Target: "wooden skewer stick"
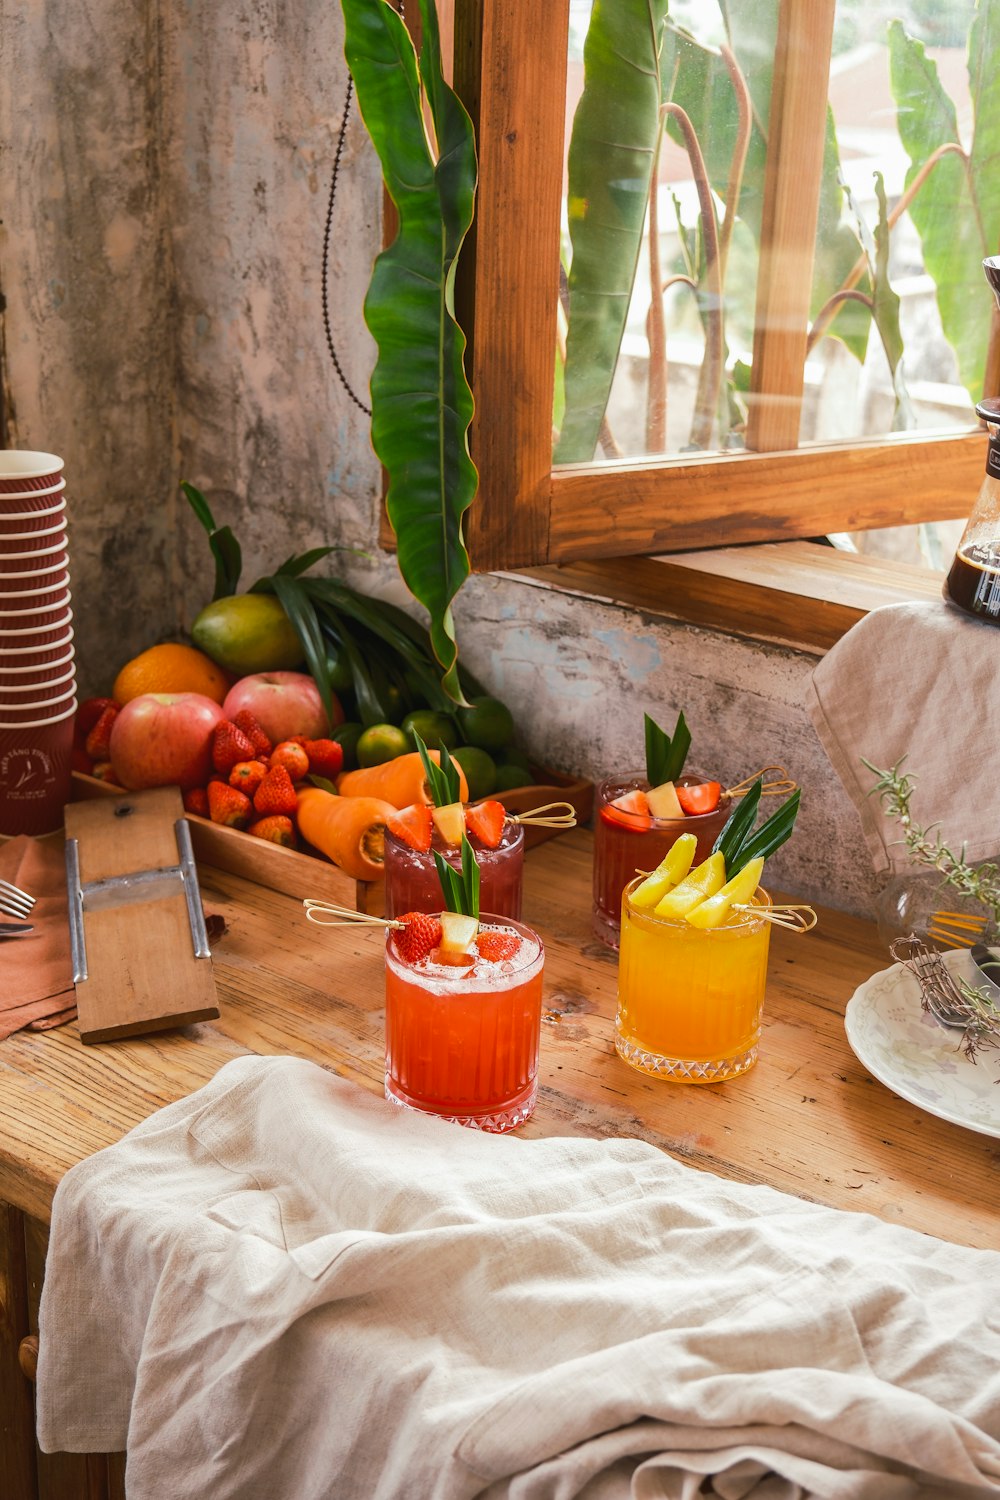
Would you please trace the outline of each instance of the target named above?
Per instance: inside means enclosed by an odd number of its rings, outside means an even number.
[[[509,820],[527,827],[571,828],[576,826],[576,813],[572,804],[566,801],[556,801],[526,811],[520,814],[508,814]],[[557,808],[565,811],[556,812]]]
[[[749,903],[734,903],[733,910],[743,913],[747,913],[789,930],[804,933],[816,926],[818,918],[814,910],[809,905],[792,903],[767,907],[755,906]]]
[[[379,926],[389,929],[401,930],[406,924],[399,921],[373,916],[339,904],[311,898],[306,898],[303,902],[308,920],[323,926],[356,924],[360,925]]]
[[[777,772],[780,779],[763,782],[761,796],[773,796],[790,794],[797,789],[798,784],[790,778],[786,769],[780,765],[768,765],[727,789],[725,794],[731,797],[737,797],[745,795],[756,781],[771,772]]]

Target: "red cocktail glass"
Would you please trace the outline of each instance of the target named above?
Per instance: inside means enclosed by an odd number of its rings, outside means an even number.
[[[384,868],[385,872],[385,916],[394,918],[413,911],[437,913],[441,908],[441,885],[431,851],[423,852],[413,849],[387,829],[385,836]],[[524,845],[524,833],[521,825],[507,818],[500,843],[496,849],[487,848],[473,835],[468,835],[480,869],[480,899],[482,907],[500,916],[517,919],[521,916]],[[436,850],[458,871],[461,867],[461,849],[445,843],[436,829],[432,839],[432,850]]]

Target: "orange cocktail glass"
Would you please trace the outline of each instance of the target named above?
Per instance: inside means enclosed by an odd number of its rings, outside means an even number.
[[[719,1082],[747,1071],[757,1061],[771,924],[764,914],[771,904],[767,894],[759,887],[753,900],[761,913],[733,911],[720,927],[704,931],[681,919],[656,917],[652,911],[632,908],[628,897],[641,882],[635,879],[623,893],[615,1047],[624,1060],[641,1071],[667,1079],[699,1083]]]
[[[509,918],[485,915],[480,918],[480,932],[498,930],[515,934],[520,943],[512,958],[489,962],[477,957],[466,968],[440,963],[431,955],[414,964],[404,960],[397,949],[393,929],[388,929],[386,947],[386,1097],[391,1101],[487,1131],[506,1132],[529,1118],[536,1100],[544,951],[540,937],[529,928]]]

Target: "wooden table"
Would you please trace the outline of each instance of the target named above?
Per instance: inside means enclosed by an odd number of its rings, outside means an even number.
[[[531,850],[526,863],[524,915],[547,943],[539,1105],[521,1134],[631,1135],[655,1143],[689,1164],[744,1182],[763,1183],[827,1205],[867,1212],[962,1244],[997,1247],[1000,1221],[996,1189],[1000,1142],[939,1120],[892,1094],[867,1073],[846,1044],[842,1014],[857,985],[889,962],[872,925],[824,910],[817,929],[804,937],[773,931],[761,1059],[751,1073],[728,1083],[697,1087],[656,1081],[625,1066],[613,1049],[616,959],[590,932],[591,835],[579,829]],[[83,1047],[73,1024],[48,1033],[19,1033],[0,1044],[0,1321],[0,1492],[7,1498],[120,1494],[120,1461],[37,1456],[25,1446],[32,1428],[30,1387],[17,1367],[17,1347],[34,1323],[53,1191],[64,1173],[84,1157],[112,1143],[158,1108],[200,1087],[228,1060],[245,1052],[300,1054],[380,1094],[383,1086],[382,931],[357,927],[323,929],[306,922],[298,900],[208,866],[200,870],[204,906],[228,924],[212,953],[222,1011],[220,1021],[144,1039]]]

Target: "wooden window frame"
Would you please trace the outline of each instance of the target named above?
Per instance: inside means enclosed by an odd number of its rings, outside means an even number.
[[[567,0],[454,0],[454,82],[477,128],[480,168],[476,221],[462,260],[456,296],[459,318],[469,337],[467,367],[477,406],[470,444],[480,475],[480,499],[469,515],[468,541],[475,571],[796,538],[965,517],[982,477],[984,448],[980,433],[899,435],[850,443],[796,447],[803,390],[810,278],[802,270],[812,263],[834,0],[781,0],[779,52],[776,56],[758,288],[757,319],[747,441],[756,451],[552,468],[552,431],[560,202],[562,177],[568,13]]]

